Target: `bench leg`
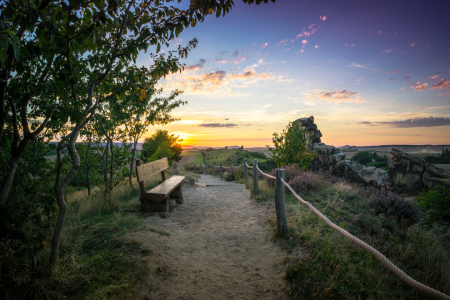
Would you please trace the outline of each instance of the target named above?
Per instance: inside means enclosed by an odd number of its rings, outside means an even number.
[[[147,199],[144,198],[143,200],[141,197],[140,202],[141,200],[140,209],[142,211],[149,212],[147,213],[151,212],[151,208],[149,203]]]
[[[182,192],[181,183],[170,195],[171,198],[176,198],[176,202],[177,204],[181,204],[183,203],[183,199]]]

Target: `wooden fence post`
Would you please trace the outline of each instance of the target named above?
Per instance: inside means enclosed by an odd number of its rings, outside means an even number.
[[[220,177],[223,178],[223,167],[221,163],[220,166]]]
[[[248,170],[247,163],[247,159],[245,159],[244,162],[244,175],[245,181],[248,181]]]
[[[212,175],[215,175],[215,163],[213,163],[212,166]]]
[[[194,167],[194,171],[196,171],[196,164],[194,162],[193,167]]]
[[[258,172],[257,168],[258,162],[255,158],[255,160],[253,160],[253,193],[256,195],[258,192]]]
[[[200,172],[202,172],[202,163],[200,163]]]
[[[276,169],[276,185],[275,206],[276,210],[277,222],[278,233],[282,234],[286,233],[288,229],[287,224],[287,217],[285,205],[285,188],[283,182],[280,180],[285,178],[285,169]]]
[[[208,173],[208,164],[206,161],[205,166],[206,170],[205,168],[207,175]]]

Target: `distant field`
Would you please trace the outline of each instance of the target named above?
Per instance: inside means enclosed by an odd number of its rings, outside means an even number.
[[[200,165],[198,164],[203,163],[203,157],[199,150],[193,150],[191,151],[183,151],[181,155],[181,156],[190,155],[195,155],[195,159],[194,162],[196,165]]]

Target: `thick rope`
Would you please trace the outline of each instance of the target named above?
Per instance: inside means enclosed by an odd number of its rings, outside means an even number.
[[[392,263],[389,259],[369,245],[352,235],[348,232],[333,223],[325,216],[315,208],[308,202],[304,200],[293,190],[291,186],[284,181],[284,179],[280,179],[283,183],[293,194],[301,203],[305,204],[317,215],[322,219],[331,227],[343,235],[369,252],[373,255],[380,261],[390,270],[406,283],[415,289],[419,290],[437,299],[450,300],[450,297],[442,293],[420,283],[415,280],[409,276]],[[262,172],[265,175],[274,179],[275,178]]]
[[[258,166],[256,166],[257,170],[264,175],[269,178],[276,180],[276,178],[275,177],[263,172],[263,171],[260,170]]]

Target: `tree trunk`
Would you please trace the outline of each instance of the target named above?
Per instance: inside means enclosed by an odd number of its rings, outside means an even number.
[[[78,132],[74,132],[69,141],[68,148],[72,161],[72,168],[61,182],[61,171],[63,166],[61,153],[62,149],[62,144],[58,145],[57,152],[57,174],[55,184],[55,194],[59,211],[58,218],[56,224],[54,233],[51,244],[52,247],[49,262],[52,268],[54,268],[58,258],[59,250],[60,237],[67,209],[67,207],[64,198],[64,194],[67,187],[75,176],[80,166],[80,160],[77,152],[75,147],[75,143],[78,136]]]
[[[137,144],[137,140],[136,138],[133,142],[133,146],[131,156],[131,160],[129,174],[129,182],[130,186],[134,193],[135,190],[134,187],[132,183],[132,177],[133,167],[135,163],[134,161],[136,149]]]
[[[13,145],[12,154],[9,163],[9,168],[6,175],[3,179],[0,189],[0,207],[4,204],[9,193],[18,164],[23,153],[30,140],[29,138],[25,137],[16,148]]]

